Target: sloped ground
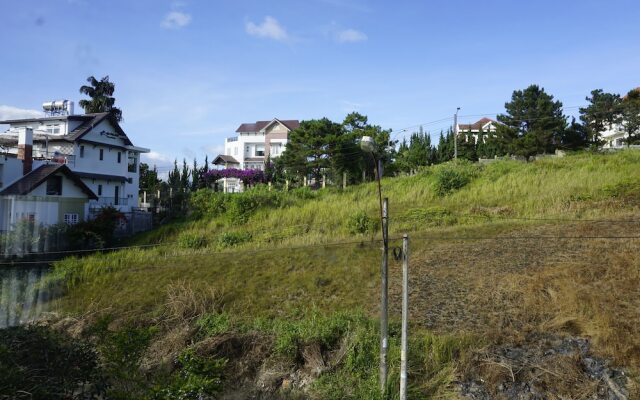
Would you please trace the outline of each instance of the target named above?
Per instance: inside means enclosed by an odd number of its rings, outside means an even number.
[[[636,334],[640,328],[640,263],[637,256],[640,246],[640,239],[626,238],[640,235],[640,222],[628,216],[617,222],[589,222],[554,224],[509,230],[495,235],[484,235],[480,232],[466,234],[467,240],[439,239],[425,241],[417,237],[411,246],[418,249],[410,257],[410,308],[412,324],[444,333],[465,331],[488,339],[487,347],[472,354],[461,374],[461,395],[475,399],[503,398],[509,399],[576,398],[627,399],[639,396],[633,375],[629,380],[624,371],[636,371],[640,363],[640,341]],[[390,289],[392,315],[400,315],[401,290],[399,266],[393,266]],[[584,239],[569,239],[578,236]]]

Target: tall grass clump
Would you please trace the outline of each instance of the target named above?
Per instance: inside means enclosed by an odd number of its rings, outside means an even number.
[[[462,188],[471,182],[479,173],[479,167],[466,160],[459,160],[453,162],[437,165],[434,169],[435,184],[434,189],[437,194],[441,196],[444,196]]]

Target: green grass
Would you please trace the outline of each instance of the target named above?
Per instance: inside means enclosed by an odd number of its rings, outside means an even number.
[[[323,373],[313,386],[319,398],[374,398],[378,380],[370,365],[376,365],[377,339],[375,320],[377,313],[380,258],[377,187],[372,183],[341,189],[326,189],[313,192],[303,188],[288,193],[269,192],[264,188],[243,194],[230,195],[198,193],[192,218],[163,226],[133,238],[132,244],[160,246],[66,259],[56,263],[54,278],[67,286],[67,295],[56,302],[59,311],[72,314],[112,315],[116,318],[141,324],[157,324],[167,318],[167,303],[174,298],[168,288],[187,283],[192,292],[216,291],[216,302],[195,301],[203,306],[183,314],[200,316],[185,322],[210,336],[251,329],[274,338],[273,353],[296,358],[304,344],[318,343],[325,348],[336,348],[345,337],[353,343],[339,368]],[[547,159],[529,163],[501,161],[484,166],[462,163],[433,166],[414,176],[382,179],[383,195],[390,199],[390,234],[395,238],[408,231],[413,235],[492,236],[549,222],[508,218],[575,219],[621,218],[637,212],[640,205],[640,152],[626,151],[613,154],[578,153],[559,159]],[[468,334],[436,334],[416,328],[411,344],[415,396],[448,397],[461,358],[468,349],[481,345],[484,341]],[[412,243],[412,254],[419,256],[429,250],[430,242],[416,241]],[[393,335],[390,359],[399,360],[397,330]],[[397,364],[392,364],[392,372],[397,379]],[[359,317],[352,310],[363,310]]]

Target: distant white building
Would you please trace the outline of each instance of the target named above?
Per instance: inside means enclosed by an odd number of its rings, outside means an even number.
[[[613,149],[625,147],[627,145],[626,140],[629,136],[624,129],[625,125],[624,120],[620,123],[614,124],[609,125],[601,134],[601,139],[604,141],[603,148],[608,149]],[[637,88],[632,91],[640,91],[640,87]],[[623,102],[626,97],[626,95],[623,99]]]
[[[289,132],[299,127],[299,120],[280,120],[275,118],[269,121],[258,121],[254,123],[242,123],[236,131],[237,135],[225,139],[225,149],[224,154],[219,155],[213,160],[213,164],[221,168],[254,169],[264,170],[267,158],[278,158],[286,148]],[[238,179],[229,178],[223,180],[224,192],[235,192],[243,190]]]
[[[145,148],[134,146],[113,116],[108,113],[74,115],[72,101],[45,103],[46,117],[0,121],[0,124],[9,125],[9,129],[0,135],[0,230],[9,230],[19,219],[27,219],[46,225],[63,222],[72,223],[88,218],[91,212],[108,205],[114,206],[124,213],[138,207],[139,173],[140,154],[150,151]]]
[[[485,135],[489,133],[495,133],[498,122],[489,118],[484,117],[474,123],[464,124],[458,124],[457,131],[459,135],[465,134],[466,135],[470,133],[473,137],[476,144],[478,141],[478,137],[481,131]]]

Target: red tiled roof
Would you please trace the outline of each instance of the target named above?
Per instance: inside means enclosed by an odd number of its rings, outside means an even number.
[[[257,132],[265,128],[269,124],[274,120],[270,120],[268,121],[258,121],[255,123],[244,123],[240,125],[236,132]],[[288,129],[293,130],[299,127],[300,124],[298,120],[278,120],[288,128]]]
[[[485,125],[490,122],[497,122],[489,118],[485,117],[472,124],[459,124],[459,131],[474,130],[478,130]]]

